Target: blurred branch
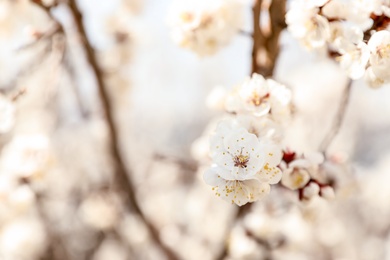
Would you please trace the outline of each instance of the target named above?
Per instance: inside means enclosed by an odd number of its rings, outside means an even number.
[[[22,96],[26,93],[26,88],[22,88],[18,90],[17,91],[17,92],[12,94],[12,96],[10,98],[11,101],[14,102],[15,102]]]
[[[320,151],[325,153],[329,146],[337,135],[344,120],[351,93],[352,88],[352,84],[353,80],[349,79],[340,99],[339,107],[336,114],[334,119],[330,130],[325,137],[322,142],[319,149]]]
[[[56,22],[57,22],[51,14],[51,9],[57,6],[60,2],[58,1],[54,1],[54,3],[52,5],[48,6],[44,4],[42,0],[31,0],[31,2],[35,4],[41,8],[43,10]]]
[[[70,11],[74,19],[75,25],[81,39],[81,43],[86,54],[88,62],[96,79],[100,99],[102,104],[103,112],[107,122],[110,139],[109,148],[115,168],[115,179],[118,186],[124,193],[128,202],[132,207],[136,214],[138,214],[148,229],[154,243],[157,244],[169,259],[179,259],[173,251],[164,244],[159,235],[159,231],[152,225],[142,211],[137,202],[133,184],[130,177],[131,172],[127,171],[125,164],[120,152],[118,132],[115,125],[113,105],[109,97],[109,94],[103,78],[103,74],[99,67],[95,53],[87,36],[85,28],[83,24],[83,18],[75,0],[69,0],[69,5]]]
[[[67,55],[65,55],[63,64],[65,73],[69,75],[70,80],[72,84],[70,84],[75,97],[75,99],[78,109],[79,112],[80,110],[80,114],[83,119],[88,119],[91,113],[91,112],[88,108],[88,106],[83,103],[83,100],[79,88],[77,88],[76,76],[75,69],[72,65],[70,59],[70,53],[67,53]]]

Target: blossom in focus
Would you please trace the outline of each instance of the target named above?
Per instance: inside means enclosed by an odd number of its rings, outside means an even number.
[[[171,14],[169,23],[172,29],[172,37],[174,42],[181,47],[193,51],[201,56],[205,56],[214,54],[222,47],[227,45],[242,27],[242,18],[241,14],[242,8],[242,3],[238,0],[216,0],[211,2],[205,0],[201,1],[193,1],[184,3],[179,1],[175,6],[176,8]]]
[[[278,146],[266,141],[260,141],[257,136],[248,132],[245,128],[236,126],[227,120],[221,122],[217,127],[215,134],[210,138],[211,154],[213,161],[212,167],[207,170],[204,175],[205,182],[213,187],[217,195],[228,201],[241,205],[258,200],[269,193],[271,184],[279,183],[281,176],[281,170],[276,166],[280,163],[281,157],[281,150]]]

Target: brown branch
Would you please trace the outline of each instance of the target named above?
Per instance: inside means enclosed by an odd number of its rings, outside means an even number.
[[[321,143],[319,150],[324,153],[325,153],[329,146],[337,135],[344,120],[351,93],[352,87],[352,81],[353,80],[349,79],[341,97],[339,106],[338,110],[336,114],[330,130],[325,137]]]
[[[256,0],[252,9],[253,15],[253,33],[252,37],[253,37],[252,59],[252,73],[261,73],[261,67],[258,62],[261,48],[264,46],[265,40],[264,36],[261,31],[260,24],[260,20],[261,10],[262,0]]]
[[[266,77],[272,77],[274,69],[280,50],[279,43],[280,34],[286,26],[285,19],[286,0],[272,0],[268,10],[270,18],[270,33],[266,35],[262,31],[260,25],[260,18],[262,10],[262,0],[257,0],[253,8],[253,21],[254,31],[253,36],[252,65],[252,73],[256,72]]]
[[[96,78],[99,95],[103,108],[103,112],[107,122],[110,137],[109,150],[112,156],[113,163],[115,168],[115,178],[116,184],[123,192],[128,202],[132,207],[136,214],[138,214],[148,229],[154,243],[156,243],[169,259],[176,260],[174,259],[179,259],[173,251],[164,244],[159,235],[159,231],[154,227],[143,213],[136,199],[134,191],[134,186],[129,176],[130,174],[127,170],[120,152],[118,133],[115,125],[114,118],[113,105],[109,97],[108,89],[104,81],[102,72],[99,67],[95,53],[87,36],[85,28],[83,24],[83,18],[75,0],[70,0],[68,4],[75,23],[76,28],[81,38],[81,43],[85,51],[87,60],[90,65],[95,78]]]
[[[286,26],[285,20],[286,0],[272,0],[271,4],[269,8],[270,21],[271,31],[270,35],[267,37],[266,46],[267,52],[266,50],[267,56],[267,66],[264,66],[263,76],[268,76],[272,76],[274,71],[275,65],[277,61],[280,51],[279,39],[281,33]]]

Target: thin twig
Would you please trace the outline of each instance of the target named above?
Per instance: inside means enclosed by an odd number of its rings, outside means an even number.
[[[127,201],[132,207],[136,214],[138,214],[148,229],[152,239],[160,248],[168,258],[174,260],[179,259],[173,251],[164,244],[159,235],[159,231],[154,227],[143,213],[136,199],[134,191],[134,186],[130,178],[130,172],[127,171],[125,164],[120,152],[118,132],[115,125],[114,116],[113,105],[109,97],[108,89],[105,83],[102,75],[103,75],[99,67],[95,53],[87,36],[85,28],[83,24],[83,18],[75,0],[70,0],[68,4],[78,32],[81,38],[81,43],[86,54],[88,62],[90,65],[95,78],[96,78],[99,95],[103,108],[103,112],[107,122],[110,139],[109,148],[115,168],[115,175],[116,183],[126,196]]]
[[[352,87],[352,81],[353,80],[349,79],[341,97],[339,107],[334,119],[330,130],[325,137],[321,143],[319,150],[324,153],[325,153],[329,146],[337,135],[344,120],[351,93]]]

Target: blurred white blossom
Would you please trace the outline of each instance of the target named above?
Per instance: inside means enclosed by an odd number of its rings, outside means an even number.
[[[210,1],[203,0],[199,1],[192,1],[176,2],[169,18],[169,23],[172,29],[172,35],[173,41],[181,47],[191,50],[201,56],[211,55],[215,53],[222,47],[226,46],[238,32],[241,28],[243,23],[242,13],[242,1],[238,0],[222,0]]]

